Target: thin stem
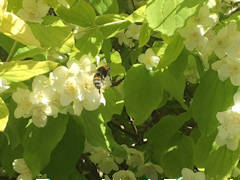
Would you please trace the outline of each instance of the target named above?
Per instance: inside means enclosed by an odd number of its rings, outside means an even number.
[[[10,60],[12,57],[16,47],[17,43],[17,41],[14,41],[14,42],[10,50],[8,57],[7,56],[6,62]]]

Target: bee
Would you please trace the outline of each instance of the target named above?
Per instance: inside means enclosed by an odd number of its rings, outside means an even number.
[[[101,65],[98,69],[97,67],[97,70],[93,77],[93,83],[95,87],[99,90],[99,95],[101,92],[101,88],[102,90],[103,86],[106,86],[106,78],[108,75],[111,81],[110,70],[110,69],[107,65],[103,65],[102,67]]]

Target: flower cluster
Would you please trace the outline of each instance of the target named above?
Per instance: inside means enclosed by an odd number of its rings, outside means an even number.
[[[226,111],[222,112],[218,112],[216,116],[217,116],[217,120],[219,121],[220,125],[218,128],[218,133],[215,140],[217,144],[221,146],[226,145],[229,150],[235,151],[238,147],[239,142],[240,138],[240,94],[239,92],[234,95],[234,106]]]
[[[134,41],[133,43],[133,39],[138,40],[140,33],[140,27],[141,27],[140,25],[132,24],[130,24],[126,32],[123,31],[121,32],[117,35],[118,39],[118,43],[121,45],[123,45],[123,43],[126,47],[130,47],[131,48],[135,46]]]
[[[57,117],[59,112],[61,113],[72,112],[76,115],[80,115],[83,109],[91,111],[97,109],[101,103],[105,104],[105,100],[102,93],[99,93],[98,89],[94,86],[93,81],[94,72],[96,71],[96,66],[93,64],[88,56],[84,55],[79,61],[74,60],[70,62],[68,62],[67,67],[63,66],[57,67],[54,71],[50,73],[49,78],[43,75],[35,77],[32,83],[32,91],[25,89],[18,88],[16,92],[12,96],[13,100],[17,103],[17,107],[14,114],[17,119],[21,117],[26,118],[32,117],[32,121],[35,126],[40,127],[45,127],[47,120],[47,116]]]

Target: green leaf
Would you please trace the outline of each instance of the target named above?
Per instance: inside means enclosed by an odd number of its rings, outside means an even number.
[[[237,89],[237,87],[234,87],[229,80],[224,82],[220,81],[218,77],[217,72],[210,70],[201,78],[201,82],[195,92],[192,104],[192,111],[194,119],[198,124],[198,126],[200,130],[203,135],[208,135],[215,131],[217,127],[218,123],[216,118],[216,114],[217,112],[221,112],[225,110],[233,104],[233,96]]]
[[[8,100],[7,104],[9,111],[9,118],[7,126],[5,130],[6,135],[7,134],[10,146],[14,149],[15,148],[20,144],[22,144],[24,139],[25,131],[26,131],[25,126],[27,125],[28,121],[28,119],[24,119],[22,118],[16,119],[14,116],[14,112],[16,108],[16,106],[15,102],[11,99],[9,100]]]
[[[232,151],[226,148],[228,147],[224,146],[223,147],[217,148],[213,151],[211,153],[208,157],[208,161],[206,166],[205,167],[205,171],[207,176],[213,179],[228,179],[231,175],[233,169],[237,164],[239,160],[239,157],[240,151],[238,148],[236,151]]]
[[[0,41],[1,45],[0,46],[7,52],[9,52],[12,47],[12,46],[14,42],[15,41],[1,33],[0,34]]]
[[[147,133],[145,134],[153,153],[153,156],[158,156],[158,154],[161,154],[169,148],[169,142],[175,135],[185,122],[189,120],[190,118],[190,113],[183,113],[178,116],[170,115],[163,117],[157,124],[147,131]]]
[[[105,14],[107,15],[98,16],[96,19],[96,23],[98,26],[98,27],[103,34],[104,37],[108,39],[109,38],[113,37],[120,32],[125,29],[130,25],[130,22],[125,19],[126,17],[127,16],[116,14]]]
[[[15,53],[12,59],[11,57],[11,60],[24,60],[26,58],[30,58],[35,56],[36,55],[40,54],[44,52],[44,50],[33,46],[26,46],[22,48],[19,48]]]
[[[89,0],[92,5],[93,5],[96,10],[100,15],[105,14],[111,14],[118,13],[119,9],[118,5],[118,1],[116,0]]]
[[[192,168],[193,166],[193,141],[190,137],[186,136],[183,136],[179,135],[176,146],[174,146],[165,153],[162,160],[162,168],[164,169],[164,173],[167,177],[174,178],[181,176],[181,171],[183,167],[186,168]],[[175,139],[174,139],[175,141],[177,140]]]
[[[118,76],[124,76],[125,72],[125,69],[123,65],[121,64],[110,63],[110,65],[109,66],[111,70],[110,73],[112,77],[120,75]]]
[[[7,107],[5,103],[1,97],[0,98],[0,113],[1,111],[0,116],[0,132],[4,131],[7,125],[8,121],[9,112]]]
[[[162,99],[163,90],[161,85],[160,82],[160,78],[159,73],[149,71],[142,65],[138,65],[134,66],[128,71],[123,85],[124,89],[125,101],[126,109],[128,113],[134,120],[136,124],[140,124],[144,122],[151,115],[152,111],[156,109],[160,103]]]
[[[145,19],[146,7],[145,5],[139,8],[135,11],[129,16],[126,18],[128,20],[133,23],[138,22],[143,22]]]
[[[82,55],[86,54],[90,56],[95,57],[99,52],[102,46],[103,40],[103,36],[101,32],[99,30],[95,29],[95,30],[90,31],[86,33],[78,39],[76,41],[76,46],[79,50]]]
[[[161,61],[160,62],[158,66],[160,68],[167,66],[168,66],[176,60],[181,53],[184,47],[184,42],[180,35],[178,34],[173,37],[173,38],[167,46],[164,52],[163,58],[159,60]]]
[[[210,153],[213,149],[214,148],[213,143],[215,139],[216,135],[216,131],[208,136],[201,136],[196,144],[195,143],[194,150],[194,163],[197,167],[202,168],[206,167],[207,162],[209,158]]]
[[[105,123],[106,123],[111,120],[112,116],[115,114],[121,114],[123,107],[124,103],[123,98],[119,92],[114,88],[109,88],[104,92],[104,96],[106,100],[106,105],[101,105],[100,109],[99,110],[101,113]]]
[[[84,139],[85,141],[84,135],[82,129],[74,120],[70,120],[67,127],[66,131],[62,139],[52,153],[51,158],[51,160],[46,169],[46,172],[48,176],[54,179],[62,180],[66,180],[73,173],[78,160],[83,151],[84,145]]]
[[[143,23],[140,29],[139,43],[139,47],[143,47],[149,40],[151,35],[151,31],[152,31],[150,27],[149,29],[148,23],[144,22],[146,23]]]
[[[36,24],[31,23],[30,26],[34,35],[39,41],[41,45],[41,47],[47,48],[54,47],[61,47],[66,41],[68,39],[71,37],[71,30],[69,27],[65,26],[55,26],[43,25],[35,23]]]
[[[89,112],[87,111],[83,111],[79,119],[80,120],[79,122],[82,126],[84,129],[85,136],[88,142],[93,145],[96,146],[101,146],[107,148],[109,148],[109,143],[105,136],[106,130],[106,129],[103,119],[101,115],[98,111],[93,111]]]
[[[184,53],[180,56],[179,56],[178,60],[171,64],[168,69],[165,70],[161,75],[161,84],[165,91],[166,91],[179,102],[182,106],[182,107],[186,109],[186,106],[183,99],[185,87],[185,78],[183,72],[187,64],[187,58],[185,55],[185,53]]]
[[[48,61],[33,61],[30,60],[26,61],[16,61],[6,62],[2,64],[0,64],[0,77],[1,77],[9,81],[16,82],[24,81],[33,77],[39,75],[46,73],[54,69],[58,64],[54,62]]]
[[[172,36],[177,29],[183,27],[185,23],[186,20],[193,15],[197,11],[198,7],[200,7],[203,0],[152,0],[147,4],[146,16],[149,24],[152,29],[157,30],[166,35],[171,36]]]
[[[122,62],[121,56],[119,52],[118,51],[114,51],[111,55],[110,57],[111,61],[112,62],[116,64],[121,64]]]
[[[68,9],[62,6],[57,9],[57,14],[65,21],[69,23],[78,25],[83,27],[87,27],[92,26],[95,24],[95,19],[96,15],[94,10],[88,3],[83,0],[79,1],[77,1],[77,2],[73,4],[73,6]]]
[[[48,117],[48,121],[46,126],[43,128],[38,128],[34,126],[30,126],[29,133],[26,137],[24,144],[24,154],[23,156],[34,177],[39,174],[42,169],[46,167],[50,160],[50,156],[52,152],[57,145],[61,140],[63,137],[67,127],[68,117],[60,114],[58,118],[54,118]]]
[[[96,146],[100,146],[108,149],[109,151],[118,156],[124,156],[125,153],[122,147],[116,143],[112,135],[111,129],[105,124],[102,115],[97,111],[90,111],[92,112],[83,111],[80,117],[80,121],[79,122],[84,129],[85,136],[87,140],[91,145]]]

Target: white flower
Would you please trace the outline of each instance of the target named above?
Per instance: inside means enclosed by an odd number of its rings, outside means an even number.
[[[137,150],[133,148],[129,148],[125,145],[122,145],[122,146],[125,150],[127,153],[127,162],[126,160],[127,165],[129,165],[130,167],[134,167],[133,168],[144,164],[144,156],[143,152]]]
[[[55,92],[50,83],[50,80],[46,77],[42,75],[34,78],[32,85],[32,90],[33,90],[30,94],[30,100],[33,105],[32,114],[32,121],[35,126],[40,127],[44,127],[46,124],[47,120],[47,116],[52,116],[57,117],[58,111],[58,106],[60,105],[52,104],[52,102],[53,98],[56,92]]]
[[[113,174],[113,179],[116,180],[136,180],[136,178],[133,172],[129,170],[121,170]]]
[[[73,73],[75,72],[70,72],[70,71],[67,67],[63,66],[59,66],[52,72],[50,76],[53,83],[53,86],[59,94],[60,96],[60,102],[62,106],[67,106],[71,103],[76,99],[82,100],[82,96],[81,89],[79,85],[79,78]],[[77,71],[76,74],[78,73]]]
[[[236,92],[238,93],[235,93],[234,98],[234,106],[232,106],[232,110],[233,112],[237,112],[240,113],[240,92]]]
[[[155,54],[151,48],[148,48],[144,54],[142,54],[138,57],[138,61],[144,64],[145,64],[145,65],[148,70],[152,70],[153,67],[157,67],[158,64],[160,60],[161,59],[157,56]]]
[[[17,104],[17,108],[15,109],[14,116],[17,118],[24,117],[22,118],[27,118],[31,116],[32,112],[33,105],[30,100],[30,91],[28,89],[24,89],[18,88],[17,91],[12,94],[13,101],[14,100]]]
[[[77,73],[84,72],[91,73],[96,70],[96,66],[92,63],[90,57],[86,55],[83,55],[80,59],[79,61],[75,60],[73,60],[68,62],[67,65],[69,68],[70,72],[74,73],[75,74],[79,74]]]
[[[26,164],[23,158],[19,159],[16,159],[14,160],[12,166],[13,164],[13,168],[17,173],[21,174],[17,177],[17,180],[32,180],[32,174],[30,170]]]
[[[215,140],[218,145],[220,146],[227,145],[227,148],[233,151],[235,151],[237,148],[239,143],[240,135],[240,115],[239,113],[228,110],[229,111],[222,112],[218,112],[216,116],[218,121],[220,122],[220,126],[218,128],[218,133]]]
[[[240,60],[236,59],[233,59],[229,57],[225,57],[220,60],[213,63],[212,65],[212,69],[218,71],[218,76],[221,81],[225,81],[229,77],[233,85],[238,86],[240,85]]]
[[[158,165],[154,164],[150,162],[147,163],[143,165],[140,165],[137,170],[137,174],[135,174],[139,177],[143,176],[144,174],[146,178],[153,180],[158,180],[158,176],[157,173],[161,174],[163,173],[163,169]]]
[[[137,25],[133,23],[134,24],[129,25],[128,29],[125,34],[126,34],[126,37],[129,38],[134,38],[132,39],[138,40],[139,39],[140,31],[141,26],[139,25]]]
[[[21,17],[22,19],[26,21],[40,23],[42,22],[42,18],[46,15],[50,7],[46,4],[44,0],[23,0],[22,4],[22,8],[18,11],[17,15]]]
[[[6,90],[10,88],[9,84],[8,84],[7,80],[6,80],[2,78],[0,78],[0,93],[1,93]]]
[[[97,109],[101,103],[105,104],[105,100],[101,92],[100,94],[98,90],[94,85],[93,82],[93,75],[89,75],[88,73],[81,73],[80,77],[79,75],[80,80],[80,84],[82,95],[82,104],[85,109],[91,111]]]
[[[209,9],[207,5],[205,5],[201,7],[199,11],[198,16],[196,17],[191,18],[188,23],[192,23],[196,25],[202,25],[205,29],[206,31],[211,27],[215,26],[218,20],[218,18],[217,14],[213,13],[211,15]]]
[[[185,41],[184,42],[187,49],[191,51],[197,48],[198,49],[202,47],[204,47],[208,40],[205,36],[204,37],[205,32],[204,28],[200,25],[196,25],[192,23],[187,23],[187,25],[182,29],[180,31],[181,36],[184,37]]]
[[[181,173],[182,173],[183,180],[205,180],[205,174],[201,172],[197,172],[195,173],[191,170],[187,168],[183,168]]]
[[[209,0],[207,3],[208,8],[210,8],[210,9],[216,6],[216,0]]]
[[[224,57],[227,54],[231,56],[233,53],[237,53],[232,51],[234,50],[232,49],[236,49],[236,45],[238,47],[237,41],[238,42],[239,42],[240,34],[237,30],[237,24],[235,23],[231,23],[224,27],[225,28],[220,29],[216,36],[215,36],[211,42],[212,49],[213,49],[216,55],[220,58]],[[231,36],[228,35],[231,34]]]

